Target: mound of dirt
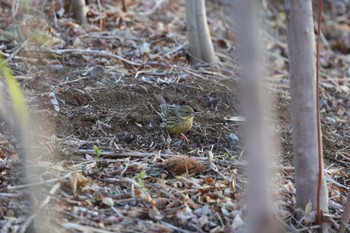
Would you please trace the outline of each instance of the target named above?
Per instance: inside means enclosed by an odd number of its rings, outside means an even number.
[[[187,76],[175,82],[158,81],[154,81],[149,77],[142,76],[142,78],[124,77],[116,83],[112,76],[107,73],[103,79],[109,79],[110,85],[101,85],[109,81],[98,79],[94,82],[90,79],[81,80],[72,84],[67,84],[62,88],[56,90],[55,95],[59,101],[60,111],[56,113],[48,99],[40,98],[42,108],[49,108],[49,117],[54,123],[57,137],[64,137],[73,136],[87,142],[82,147],[89,148],[97,143],[100,147],[106,147],[116,145],[121,148],[138,150],[142,149],[147,150],[161,149],[167,146],[178,152],[188,152],[200,148],[209,148],[215,145],[214,150],[224,152],[233,151],[238,144],[229,137],[233,134],[239,135],[239,123],[225,120],[239,114],[237,109],[236,86],[234,79],[221,80],[213,79],[204,80],[198,77]],[[168,103],[192,106],[196,113],[193,128],[186,134],[191,143],[187,144],[180,137],[172,136],[171,145],[167,145],[167,136],[160,128],[159,103],[155,98],[156,94],[162,95]]]

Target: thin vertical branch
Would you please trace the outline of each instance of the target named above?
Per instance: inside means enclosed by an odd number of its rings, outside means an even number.
[[[319,225],[321,225],[323,220],[322,218],[321,205],[321,193],[322,179],[323,177],[322,172],[323,174],[322,159],[323,154],[322,147],[322,137],[320,113],[320,88],[319,90],[320,83],[319,78],[320,74],[319,70],[320,66],[320,38],[321,24],[322,10],[323,0],[319,0],[319,6],[318,19],[317,32],[316,53],[316,90],[317,118],[317,122],[318,144],[318,176],[317,197],[317,220]]]

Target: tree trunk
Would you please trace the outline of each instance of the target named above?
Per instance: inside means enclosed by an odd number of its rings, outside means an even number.
[[[69,0],[69,6],[73,14],[73,17],[77,20],[79,24],[87,24],[86,11],[85,0]]]
[[[201,61],[212,63],[218,62],[218,58],[216,57],[209,30],[207,23],[206,13],[205,6],[205,0],[185,0],[186,15],[187,21],[187,28],[189,44],[191,55],[192,55],[191,60],[192,63],[197,63]]]
[[[232,20],[237,23],[237,31],[239,59],[241,62],[241,98],[243,105],[244,112],[247,118],[245,126],[245,132],[247,140],[248,170],[248,207],[247,220],[249,233],[269,233],[278,232],[274,225],[272,220],[273,216],[272,211],[273,205],[271,191],[271,182],[270,177],[271,173],[268,168],[270,151],[269,144],[267,137],[266,122],[264,122],[266,114],[266,109],[264,105],[264,99],[265,97],[261,88],[263,84],[262,58],[261,49],[262,38],[259,37],[260,33],[259,21],[258,16],[260,15],[255,0],[246,0],[237,2],[237,8],[240,11],[234,12],[236,20]]]
[[[296,198],[296,205],[304,211],[306,206],[310,201],[312,204],[312,210],[316,210],[317,206],[317,193],[318,175],[319,171],[318,166],[318,147],[317,124],[316,89],[315,56],[315,40],[312,13],[312,5],[311,0],[286,0],[287,16],[288,44],[290,67],[290,87],[292,102],[293,149],[294,155]],[[328,200],[326,183],[324,178],[324,174],[322,171],[322,180],[320,202],[320,207],[323,212],[328,212]],[[323,159],[321,162],[323,168]]]
[[[123,12],[127,12],[127,9],[126,0],[122,0],[122,8]]]

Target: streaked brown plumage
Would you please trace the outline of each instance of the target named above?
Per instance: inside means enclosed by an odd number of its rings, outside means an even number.
[[[162,127],[165,127],[170,134],[178,134],[182,136],[186,141],[188,144],[188,140],[184,133],[185,133],[191,129],[193,125],[194,114],[194,110],[190,106],[186,105],[174,105],[166,104],[163,98],[161,97],[157,97],[157,99],[160,98],[162,103],[160,106],[161,109]]]

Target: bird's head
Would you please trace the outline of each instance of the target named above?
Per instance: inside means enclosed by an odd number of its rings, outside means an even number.
[[[185,106],[180,106],[179,113],[180,117],[182,117],[184,119],[193,119],[194,115],[194,111],[193,108],[187,105],[183,105]]]

